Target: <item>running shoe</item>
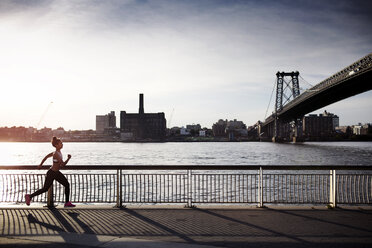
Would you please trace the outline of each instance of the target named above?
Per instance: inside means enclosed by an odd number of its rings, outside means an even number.
[[[26,205],[28,205],[29,206],[31,202],[31,198],[29,194],[26,194],[25,197]]]
[[[64,206],[65,207],[74,207],[77,205],[72,204],[70,200],[69,202],[65,203]]]

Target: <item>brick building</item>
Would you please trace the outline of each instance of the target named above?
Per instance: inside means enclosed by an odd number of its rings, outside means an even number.
[[[338,127],[339,123],[339,118],[338,116],[333,114],[326,111],[323,112],[325,113],[319,115],[313,114],[303,117],[303,134],[305,137],[312,138],[321,138],[330,137],[334,135],[336,127]]]
[[[121,111],[120,116],[120,132],[122,133],[122,137],[126,137],[130,139],[137,140],[147,139],[156,140],[161,140],[165,139],[166,131],[166,121],[164,112],[158,113],[144,113],[144,99],[143,94],[139,94],[139,113],[126,113],[126,111]]]

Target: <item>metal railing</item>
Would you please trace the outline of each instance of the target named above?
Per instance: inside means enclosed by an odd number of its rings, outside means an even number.
[[[261,207],[265,204],[327,204],[334,208],[338,204],[372,204],[372,166],[172,166],[166,165],[164,166],[69,166],[63,172],[70,183],[71,193],[71,201],[81,203],[115,203],[118,207],[128,204],[147,204],[151,203],[184,204],[189,207],[195,204],[256,204]],[[36,166],[0,166],[0,202],[24,202],[24,195],[42,188],[45,178],[45,173],[36,172]],[[33,202],[47,202],[50,207],[56,202],[64,202],[64,187],[55,181],[48,194],[43,194],[34,198]]]

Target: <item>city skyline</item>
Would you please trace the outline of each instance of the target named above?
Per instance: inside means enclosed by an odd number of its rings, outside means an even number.
[[[77,2],[61,1],[1,1],[0,6],[0,33],[2,41],[0,62],[2,69],[0,76],[3,90],[0,126],[34,126],[63,127],[67,130],[95,129],[95,116],[113,111],[118,113],[122,110],[138,112],[137,93],[146,94],[146,112],[164,112],[168,127],[197,123],[210,128],[218,119],[238,119],[250,126],[259,120],[263,121],[274,83],[276,71],[299,71],[302,78],[314,85],[371,52],[372,34],[367,31],[372,23],[371,11],[372,5],[366,1],[302,1],[290,5],[285,1],[179,1],[107,1],[100,3],[82,0]],[[370,91],[314,111],[319,114],[325,109],[340,116],[340,125],[351,125],[359,122],[372,123],[372,93]],[[308,87],[307,83],[300,81],[300,87]],[[271,105],[268,114],[274,109]]]

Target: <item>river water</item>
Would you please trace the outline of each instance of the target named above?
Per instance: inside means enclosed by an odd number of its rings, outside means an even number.
[[[82,203],[116,202],[117,178],[116,171],[103,170],[106,165],[227,165],[286,165],[372,165],[372,142],[335,142],[284,144],[265,142],[209,142],[207,143],[65,143],[62,151],[65,160],[68,154],[72,155],[69,165],[102,165],[102,171],[68,171],[68,165],[64,173],[71,184],[72,201]],[[191,188],[193,202],[257,203],[259,191],[258,184],[259,180],[258,171],[202,171],[194,171],[189,184],[187,171],[151,171],[123,171],[122,179],[123,203],[185,203],[189,196],[187,189]],[[330,180],[329,171],[299,172],[274,170],[263,172],[264,201],[274,203],[328,203]],[[42,187],[45,171],[34,170],[26,171],[15,171],[1,170],[0,175],[0,202],[24,202],[24,194],[33,192]],[[38,165],[45,155],[54,150],[50,143],[0,143],[0,165]],[[347,176],[338,171],[338,201],[346,203],[370,203],[372,177],[370,171],[349,171]],[[56,201],[64,202],[64,188],[55,182]],[[46,202],[45,194],[33,199],[39,202]],[[53,161],[49,159],[44,165],[50,165]]]
[[[206,142],[204,143],[65,143],[62,152],[65,160],[68,154],[72,155],[69,165],[192,165],[372,165],[372,142],[312,142],[292,144],[281,144],[266,142]],[[38,165],[43,157],[54,150],[50,143],[15,143],[1,142],[0,147],[0,165]],[[52,163],[50,158],[45,164],[47,165]]]

